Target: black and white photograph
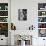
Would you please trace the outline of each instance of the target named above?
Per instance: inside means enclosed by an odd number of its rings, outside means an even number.
[[[18,20],[22,21],[26,21],[27,19],[27,9],[18,9]]]

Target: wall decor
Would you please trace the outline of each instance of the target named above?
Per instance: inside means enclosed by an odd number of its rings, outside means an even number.
[[[34,25],[30,25],[32,26],[29,26],[29,30],[34,30],[35,29]]]
[[[40,10],[42,11],[39,10],[38,12],[38,16],[46,16],[46,11],[44,10],[45,11]]]
[[[32,36],[30,35],[22,35],[16,34],[15,37],[15,45],[18,46],[31,46],[32,44]]]
[[[0,23],[0,35],[5,35],[5,37],[8,37],[8,23]]]
[[[39,29],[39,37],[46,37],[46,29]]]
[[[5,6],[5,10],[8,10],[8,6]]]
[[[38,23],[38,28],[46,28],[46,23]]]
[[[8,3],[0,3],[0,10],[8,10]]]
[[[8,17],[0,17],[0,22],[8,22]]]
[[[16,30],[16,26],[12,23],[11,24],[11,30]]]
[[[38,17],[38,21],[41,22],[46,22],[46,17]]]
[[[18,9],[18,20],[22,21],[26,21],[27,19],[27,9]]]
[[[38,36],[41,37],[46,37],[46,3],[38,3]]]
[[[5,37],[9,37],[8,36],[9,24],[8,25],[9,21],[8,23],[9,18],[8,13],[8,3],[0,3],[0,35],[5,35]]]
[[[39,3],[38,6],[38,10],[45,10],[46,8],[46,3]]]

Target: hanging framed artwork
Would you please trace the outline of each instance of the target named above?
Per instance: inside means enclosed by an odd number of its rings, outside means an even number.
[[[26,21],[27,19],[27,9],[18,9],[18,20],[21,21]]]

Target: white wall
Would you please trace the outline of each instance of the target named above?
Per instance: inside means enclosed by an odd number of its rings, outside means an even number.
[[[8,3],[8,0],[0,0],[0,3]]]
[[[36,28],[37,23],[36,25],[37,21],[37,2],[29,0],[15,0],[11,2],[11,13],[12,17],[11,18],[13,23],[14,21],[15,26],[16,24],[16,29],[19,30],[27,30],[29,27],[30,26],[33,24],[33,26],[34,24]],[[27,21],[19,21],[18,18],[18,9],[27,9]],[[32,4],[32,2],[33,2],[33,3]]]
[[[37,25],[38,22],[38,17],[37,19],[38,13],[37,9],[38,11],[38,3],[41,3],[39,2],[44,3],[46,2],[46,0],[11,0],[11,22],[12,22],[16,25],[16,29],[19,30],[27,30],[29,27],[30,26],[33,24],[35,27],[36,30],[38,26],[38,23]],[[18,18],[18,9],[27,9],[27,21],[19,21]]]

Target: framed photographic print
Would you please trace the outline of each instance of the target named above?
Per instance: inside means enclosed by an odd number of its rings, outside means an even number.
[[[27,9],[18,9],[18,20],[22,21],[26,21],[27,19]]]

